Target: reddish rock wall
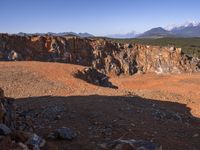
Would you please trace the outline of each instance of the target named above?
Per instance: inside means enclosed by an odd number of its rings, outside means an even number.
[[[199,59],[195,58],[191,58],[187,56],[182,53],[180,48],[170,47],[163,47],[143,45],[137,45],[114,43],[107,41],[103,39],[84,39],[76,37],[66,37],[44,36],[21,36],[4,34],[0,34],[0,60],[29,60],[48,61],[70,63],[82,65],[87,66],[91,66],[107,74],[112,74],[117,75],[124,74],[131,75],[140,72],[145,73],[149,72],[164,73],[173,73],[190,72],[194,72],[199,71],[200,65]]]

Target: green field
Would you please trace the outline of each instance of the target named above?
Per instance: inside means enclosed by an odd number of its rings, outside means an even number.
[[[182,48],[182,51],[186,54],[190,56],[195,56],[200,58],[200,38],[162,38],[158,39],[107,39],[115,42],[124,43],[135,43],[144,44],[153,45],[166,46],[170,46],[174,45],[176,47]]]

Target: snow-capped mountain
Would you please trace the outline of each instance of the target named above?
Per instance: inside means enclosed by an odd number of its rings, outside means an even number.
[[[200,26],[200,22],[194,21],[188,21],[183,24],[175,25],[177,24],[171,24],[164,28],[166,30],[170,31],[176,29],[182,29],[188,27],[193,27]]]
[[[138,37],[141,38],[155,38],[172,37],[200,37],[200,22],[197,22],[193,21],[191,22],[187,22],[181,25],[170,25],[165,28],[159,27],[151,29],[145,32]]]
[[[175,27],[170,30],[173,34],[179,37],[200,37],[200,23],[198,22],[189,22],[181,26]]]

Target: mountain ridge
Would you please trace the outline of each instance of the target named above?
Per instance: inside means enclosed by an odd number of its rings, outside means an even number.
[[[156,38],[173,37],[200,37],[200,23],[198,22],[189,22],[182,25],[177,25],[171,26],[165,27],[167,28],[159,27],[153,28],[145,32],[138,36],[138,38]]]
[[[62,32],[56,33],[52,32],[42,33],[28,33],[20,32],[16,34],[13,35],[25,36],[30,35],[30,36],[35,35],[39,35],[44,36],[45,35],[60,36],[71,36],[86,37],[93,37],[95,36],[91,34],[86,32],[82,33],[68,32]]]

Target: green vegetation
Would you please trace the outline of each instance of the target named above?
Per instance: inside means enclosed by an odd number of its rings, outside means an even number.
[[[172,45],[183,49],[181,50],[186,54],[192,56],[196,56],[200,58],[200,38],[161,38],[159,39],[107,39],[115,42],[124,43],[133,43],[146,44],[151,45],[168,46],[172,46]]]

